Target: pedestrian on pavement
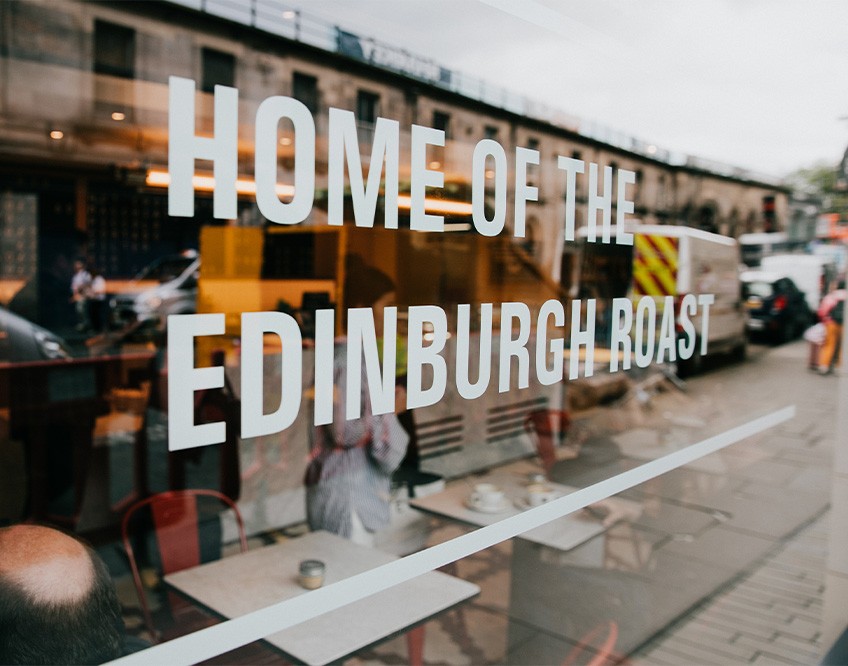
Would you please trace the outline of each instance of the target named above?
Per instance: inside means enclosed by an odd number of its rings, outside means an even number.
[[[838,367],[840,362],[840,351],[844,314],[844,304],[848,293],[845,288],[845,279],[837,282],[837,288],[829,293],[823,298],[818,311],[819,318],[825,326],[825,340],[819,355],[819,374],[830,374],[834,367]]]
[[[809,370],[817,373],[819,369],[819,358],[821,350],[826,338],[826,328],[824,323],[817,321],[814,325],[810,327],[805,331],[803,336],[809,345],[809,353],[808,366]]]

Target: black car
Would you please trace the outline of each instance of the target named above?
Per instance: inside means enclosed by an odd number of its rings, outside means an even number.
[[[744,301],[749,315],[747,326],[749,337],[754,338],[760,337],[776,344],[787,342],[797,338],[813,323],[813,315],[807,303],[804,295],[790,278],[775,273],[763,271],[747,271],[741,274]]]

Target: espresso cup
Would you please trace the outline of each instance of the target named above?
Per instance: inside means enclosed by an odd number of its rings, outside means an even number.
[[[475,486],[470,498],[474,504],[483,508],[494,508],[500,506],[504,500],[504,493],[496,485],[489,483],[480,483]]]
[[[538,506],[552,500],[556,497],[556,492],[549,486],[539,483],[528,485],[526,489],[527,495],[527,501],[530,506]]]

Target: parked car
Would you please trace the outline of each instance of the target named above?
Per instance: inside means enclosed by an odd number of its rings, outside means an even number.
[[[773,343],[782,343],[797,339],[813,321],[813,314],[808,305],[804,293],[798,289],[792,279],[779,273],[767,271],[745,271],[741,276],[746,307],[749,315],[747,326],[750,337],[762,337]]]
[[[835,263],[831,257],[802,254],[770,255],[763,258],[761,264],[761,271],[775,272],[791,279],[804,294],[809,308],[813,313],[817,310],[821,300],[836,277],[837,272]]]
[[[200,258],[194,252],[163,257],[151,263],[140,272],[125,291],[112,295],[110,302],[113,326],[120,328],[137,323],[155,326],[160,328],[164,326],[167,316],[171,314],[187,314],[196,312],[197,288],[200,266]]]
[[[51,332],[15,314],[4,308],[0,307],[0,362],[22,362],[46,360],[69,359],[71,355],[68,347],[63,339]]]

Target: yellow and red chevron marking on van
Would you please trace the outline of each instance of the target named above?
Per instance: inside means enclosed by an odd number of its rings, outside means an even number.
[[[648,295],[660,297],[670,295],[676,295],[676,288],[678,261],[678,247],[679,239],[657,235],[635,234],[634,241],[635,248],[633,266],[634,294],[640,296]]]

